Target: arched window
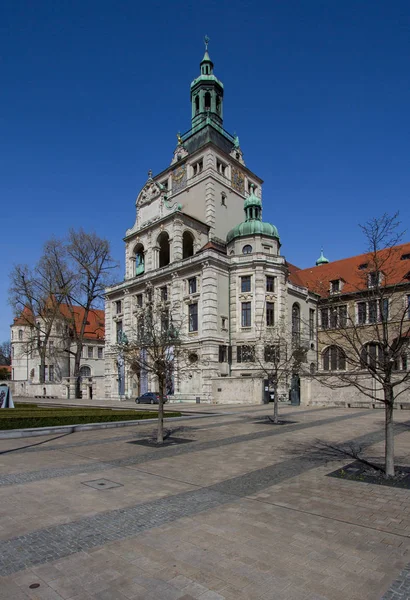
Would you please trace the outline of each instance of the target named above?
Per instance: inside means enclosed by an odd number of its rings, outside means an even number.
[[[251,254],[252,252],[252,246],[248,244],[244,246],[242,250],[243,254]]]
[[[199,111],[200,107],[200,102],[198,94],[195,98],[195,107],[196,115]]]
[[[331,345],[323,353],[323,369],[327,371],[346,370],[346,356],[342,348],[335,345]]]
[[[170,248],[169,237],[168,233],[163,231],[158,238],[159,252],[159,268],[164,267],[170,263]]]
[[[23,330],[20,329],[18,332],[18,337],[19,341],[22,341],[23,339]]]
[[[216,110],[218,114],[220,113],[221,109],[221,99],[219,95],[217,95],[216,100]]]
[[[300,342],[300,307],[298,303],[294,303],[292,307],[292,340],[293,344],[299,344]]]
[[[205,110],[210,110],[211,106],[211,96],[210,92],[206,92],[205,95],[204,100],[205,98]]]
[[[80,373],[79,371],[80,377],[91,377],[91,369],[89,366],[85,365],[83,365],[80,369]]]
[[[183,234],[183,259],[193,256],[194,252],[194,240],[193,236],[190,232],[186,231]]]
[[[361,352],[361,359],[362,367],[370,366],[372,368],[376,368],[383,363],[383,349],[379,343],[375,342],[370,342],[364,346]]]
[[[144,273],[145,269],[144,252],[144,248],[142,244],[138,244],[134,249],[135,264],[135,268],[134,275],[137,276],[143,273]]]

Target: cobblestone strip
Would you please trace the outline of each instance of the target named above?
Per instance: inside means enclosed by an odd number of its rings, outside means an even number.
[[[4,576],[32,566],[56,560],[74,553],[103,545],[109,542],[134,536],[144,531],[227,504],[287,480],[316,467],[324,461],[316,452],[312,454],[288,459],[284,461],[214,485],[199,489],[113,511],[102,513],[92,517],[87,517],[71,523],[58,525],[6,540],[0,542],[0,575]],[[360,437],[350,441],[355,442],[377,443],[383,439],[384,431],[380,430]]]
[[[285,426],[275,426],[265,431],[235,436],[218,440],[212,440],[205,442],[162,448],[136,456],[104,462],[96,461],[79,465],[64,467],[57,467],[35,471],[11,474],[0,476],[0,487],[24,484],[54,478],[76,475],[82,473],[95,473],[105,470],[120,467],[125,467],[185,454],[243,442],[250,441],[287,433],[294,431],[333,423],[350,419],[363,414],[369,414],[368,410],[364,412],[352,414],[315,421]]]
[[[410,564],[402,570],[398,577],[393,583],[390,587],[388,591],[384,594],[381,600],[410,600]]]

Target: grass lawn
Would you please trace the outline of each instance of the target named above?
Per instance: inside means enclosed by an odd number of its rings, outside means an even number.
[[[0,430],[4,430],[28,428],[95,423],[147,419],[156,419],[157,415],[157,411],[125,410],[121,410],[98,408],[67,408],[38,406],[34,404],[17,404],[14,409],[4,409],[0,410]],[[181,416],[181,412],[167,412],[165,417],[177,417]]]

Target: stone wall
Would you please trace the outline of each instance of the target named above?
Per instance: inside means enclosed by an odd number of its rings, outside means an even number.
[[[380,385],[372,381],[370,377],[363,375],[361,381],[371,390],[371,397],[366,395],[353,386],[338,388],[331,388],[323,384],[322,381],[330,381],[329,376],[325,375],[312,378],[305,377],[301,381],[301,404],[315,406],[333,406],[356,407],[367,406],[370,408],[383,408],[384,404],[380,400],[383,396],[383,391]],[[403,391],[397,399],[396,404],[399,409],[403,403],[410,403],[410,390],[408,389]],[[400,385],[397,391],[401,391]]]
[[[263,380],[259,378],[247,377],[238,378],[238,377],[218,377],[212,379],[212,402],[216,404],[262,404],[263,390]]]

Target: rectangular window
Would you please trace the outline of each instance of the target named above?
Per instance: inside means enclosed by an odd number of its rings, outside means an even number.
[[[254,362],[255,358],[255,351],[254,346],[247,345],[243,345],[241,346],[237,346],[237,361],[238,363],[245,362]]]
[[[136,297],[136,303],[138,308],[141,308],[143,305],[143,295],[141,294],[137,294]]]
[[[100,347],[99,346],[97,351],[98,353],[98,359],[102,359],[103,357],[103,348]]]
[[[222,330],[227,330],[227,318],[225,317],[221,317],[221,326]]]
[[[54,343],[55,342],[51,341],[49,343],[49,353],[52,353],[54,349]]]
[[[337,318],[337,308],[335,307],[331,307],[330,310],[330,328],[333,329],[337,328],[338,323]]]
[[[119,343],[117,342],[121,341],[123,325],[122,326],[122,321],[117,321],[116,324],[116,342]]]
[[[370,300],[368,304],[368,315],[369,323],[376,323],[377,321],[377,300]]]
[[[198,305],[199,304],[195,303],[189,305],[189,331],[191,332],[198,331]]]
[[[380,282],[380,273],[376,272],[372,272],[368,274],[368,287],[373,288],[377,286]]]
[[[330,292],[333,294],[338,293],[340,290],[340,280],[334,280],[330,282]]]
[[[165,334],[168,332],[169,328],[169,315],[168,311],[165,311],[161,316],[161,331],[164,335]]]
[[[250,292],[251,290],[251,276],[249,275],[247,276],[243,276],[239,279],[241,279],[241,292],[243,293]]]
[[[196,293],[197,289],[197,286],[196,277],[194,277],[189,279],[188,280],[188,288],[189,294],[191,294]]]
[[[52,382],[54,381],[54,365],[49,365],[49,381]]]
[[[203,168],[203,160],[201,159],[196,163],[192,165],[193,172],[193,176],[195,176],[202,172]]]
[[[93,358],[93,348],[92,346],[88,346],[88,353],[87,357],[89,358]]]
[[[357,304],[357,308],[358,324],[365,324],[367,319],[367,311],[366,302],[360,302]]]
[[[329,312],[327,308],[321,310],[321,325],[322,329],[327,329],[329,326]]]
[[[388,298],[383,298],[380,302],[380,320],[384,322],[388,321],[389,317],[389,302]]]
[[[242,302],[241,309],[241,323],[242,327],[251,327],[251,302]]]
[[[277,346],[273,345],[268,345],[264,347],[264,358],[265,362],[275,362],[280,359],[279,358],[279,349]]]
[[[271,276],[267,275],[269,276],[266,276],[266,292],[275,292],[275,277]]]
[[[315,326],[315,310],[313,309],[309,309],[309,336],[310,340],[313,340],[314,338]]]
[[[122,310],[122,302],[123,301],[119,300],[115,302],[116,312],[116,314],[121,314]]]
[[[216,160],[217,170],[221,175],[226,176],[227,171],[227,167],[223,162],[218,159]]]
[[[167,301],[168,299],[167,286],[164,286],[160,288],[160,293],[161,301]]]
[[[410,295],[407,295],[407,318],[409,318],[410,320]]]
[[[225,345],[219,345],[219,361],[220,363],[227,362],[227,346]]]
[[[270,327],[274,326],[274,303],[270,302],[266,302],[266,324],[269,328]]]
[[[346,305],[342,305],[338,307],[338,326],[342,328],[346,327],[347,321],[347,307]]]

